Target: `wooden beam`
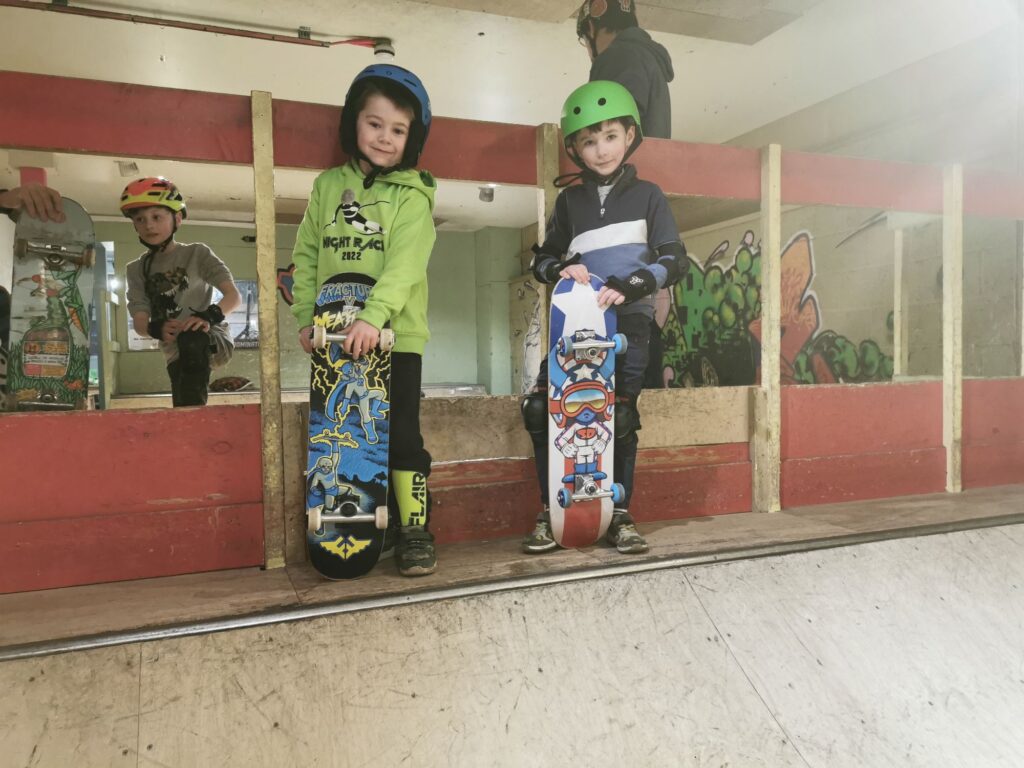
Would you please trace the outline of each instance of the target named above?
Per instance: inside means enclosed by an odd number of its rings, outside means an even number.
[[[761,384],[754,390],[754,418],[751,450],[753,458],[753,512],[774,512],[780,510],[781,440],[781,202],[782,195],[781,145],[773,144],[762,150],[761,188],[762,192],[761,215],[762,312]]]
[[[536,127],[536,166],[538,218],[538,243],[543,241],[547,221],[552,213],[559,190],[554,185],[554,180],[560,173],[560,156],[563,152],[559,128],[556,124],[546,123]]]
[[[943,187],[943,314],[943,440],[947,456],[947,473],[946,488],[949,493],[959,493],[962,489],[963,330],[963,169],[959,164],[945,168]]]
[[[259,307],[263,492],[265,568],[276,568],[285,566],[284,474],[279,335],[276,293],[276,244],[274,186],[274,152],[271,93],[254,90],[251,95],[252,107],[252,133],[255,203],[256,247]]]
[[[904,262],[904,229],[895,229],[894,234],[894,265],[893,328],[894,350],[893,356],[894,368],[893,379],[908,375],[909,351],[909,301]]]
[[[782,169],[783,204],[846,206],[929,213],[940,213],[942,209],[942,176],[940,168],[906,163],[788,151],[783,154]]]

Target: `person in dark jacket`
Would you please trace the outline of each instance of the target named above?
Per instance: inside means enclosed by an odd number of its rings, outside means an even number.
[[[577,33],[580,43],[586,47],[592,62],[589,81],[607,80],[619,83],[629,91],[637,105],[645,137],[671,138],[671,102],[668,85],[674,78],[672,62],[667,50],[638,25],[634,0],[586,0],[579,9],[577,17]],[[652,318],[650,326],[649,364],[645,376],[644,387],[661,388],[665,386],[663,378],[663,348],[660,326]]]
[[[588,49],[592,64],[588,80],[609,80],[623,85],[633,97],[638,107],[645,137],[671,138],[671,103],[668,85],[674,78],[672,62],[667,50],[638,25],[634,0],[586,0],[580,8],[577,17],[577,34],[581,44]]]

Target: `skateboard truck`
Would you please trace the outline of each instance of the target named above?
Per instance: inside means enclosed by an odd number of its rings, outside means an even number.
[[[587,339],[575,340],[569,336],[562,336],[557,343],[557,351],[560,356],[565,357],[573,355],[578,359],[596,360],[600,350],[611,349],[617,355],[625,351],[627,347],[627,338],[622,334],[615,334],[611,340],[604,341],[595,339]]]
[[[386,530],[388,523],[388,510],[386,506],[378,506],[373,513],[361,513],[357,504],[350,502],[345,502],[340,507],[342,514],[323,514],[323,505],[316,506],[308,510],[308,530],[314,534],[321,529],[324,523],[332,522],[353,524],[360,523],[373,523],[378,530]]]
[[[579,476],[576,482],[576,491],[571,493],[567,488],[559,488],[557,495],[558,504],[563,508],[568,509],[573,502],[579,502],[607,498],[611,498],[614,504],[620,503],[625,495],[623,486],[619,483],[613,483],[609,490],[602,490],[597,481],[591,476]]]
[[[332,333],[322,326],[314,326],[312,330],[312,346],[317,349],[324,349],[328,343],[341,343],[346,339],[347,335],[343,333]],[[383,351],[390,351],[394,344],[395,338],[394,331],[390,329],[382,329],[380,335],[379,348]]]

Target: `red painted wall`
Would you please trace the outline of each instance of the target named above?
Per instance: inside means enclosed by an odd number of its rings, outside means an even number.
[[[642,450],[638,454],[631,512],[640,523],[746,511],[751,509],[751,468],[748,443]],[[431,528],[440,543],[480,540],[519,536],[530,531],[542,503],[533,458],[527,459],[502,459],[437,466],[429,478],[433,503]]]
[[[940,382],[923,383],[784,387],[782,393],[782,457],[781,500],[783,508],[845,501],[941,492],[945,486],[945,451],[942,441],[942,391]]]
[[[1024,378],[989,380],[964,380],[963,430],[963,488],[1024,483]]]
[[[171,410],[9,414],[0,418],[0,593],[258,565],[263,561],[263,528],[260,411],[255,405]]]

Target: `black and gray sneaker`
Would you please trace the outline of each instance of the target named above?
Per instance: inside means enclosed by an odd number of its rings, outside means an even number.
[[[546,552],[557,548],[557,542],[553,539],[548,508],[546,506],[537,519],[534,530],[522,540],[522,548],[525,553],[534,554]]]
[[[647,552],[649,548],[647,541],[637,530],[634,522],[628,512],[624,510],[615,510],[606,538],[609,543],[616,547],[618,552],[624,554],[637,554]]]
[[[436,555],[433,535],[422,526],[402,526],[399,530],[397,544],[395,548],[395,557],[400,574],[404,576],[419,576],[428,575],[434,572],[436,568]]]

